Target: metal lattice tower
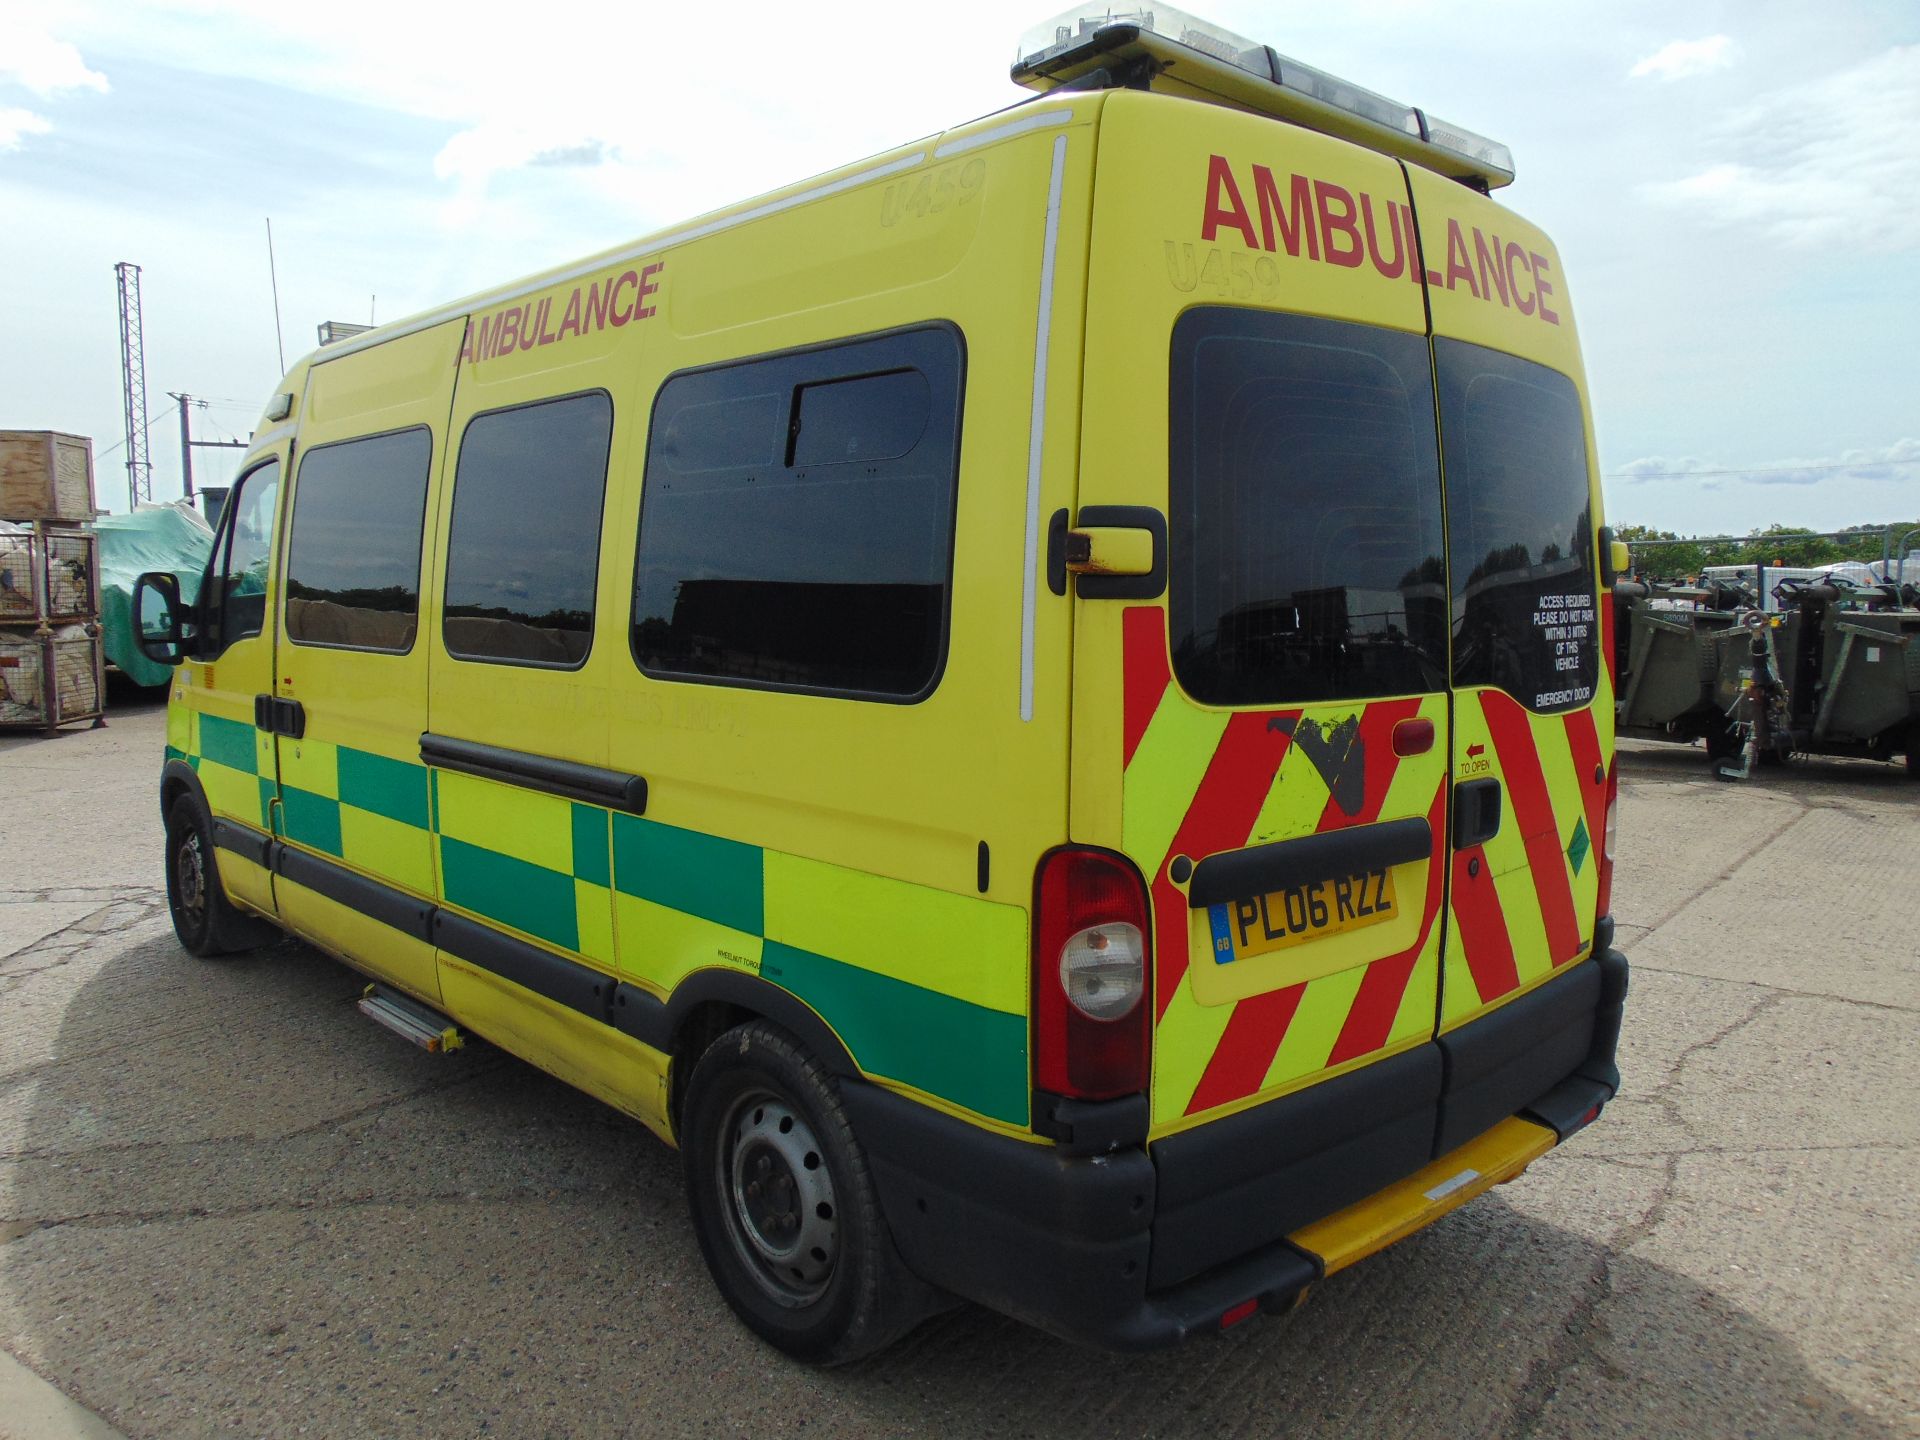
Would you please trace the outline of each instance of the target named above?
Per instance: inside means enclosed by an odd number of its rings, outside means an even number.
[[[140,266],[121,261],[115,266],[118,283],[120,332],[122,352],[126,460],[128,472],[130,508],[151,500],[151,465],[147,440],[148,418],[140,292]]]

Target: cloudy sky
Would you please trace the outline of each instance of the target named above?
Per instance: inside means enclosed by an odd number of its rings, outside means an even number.
[[[960,8],[887,3],[682,5],[555,0],[493,8],[372,0],[277,6],[231,0],[0,0],[0,428],[55,428],[94,435],[103,504],[126,506],[114,262],[141,264],[155,496],[179,494],[178,430],[168,390],[205,397],[195,433],[243,437],[280,373],[264,223],[272,216],[287,358],[310,348],[318,321],[392,319],[918,137],[1022,98],[1004,77],[1019,35],[1054,11],[1044,0],[976,0]],[[1501,196],[1557,238],[1584,338],[1611,519],[1704,534],[1778,523],[1826,526],[1920,518],[1920,8],[1909,0],[1755,0],[1675,4],[1668,0],[1353,0],[1338,6],[1192,0],[1188,8],[1296,57],[1511,144],[1520,180]],[[217,479],[226,456],[200,451],[195,472]]]

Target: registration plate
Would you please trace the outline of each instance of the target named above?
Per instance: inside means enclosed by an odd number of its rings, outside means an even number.
[[[1312,882],[1251,899],[1215,904],[1208,908],[1215,962],[1225,964],[1393,919],[1397,912],[1391,872],[1380,868],[1345,877]]]

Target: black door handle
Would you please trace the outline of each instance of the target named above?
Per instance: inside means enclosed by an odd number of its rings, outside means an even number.
[[[257,694],[254,701],[255,726],[270,733],[284,735],[297,739],[304,737],[305,710],[298,700],[261,694]]]
[[[1456,783],[1454,796],[1453,845],[1456,851],[1484,844],[1499,833],[1502,815],[1502,784],[1497,778],[1483,778]]]

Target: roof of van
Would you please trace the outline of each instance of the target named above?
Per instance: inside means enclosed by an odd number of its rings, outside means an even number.
[[[1096,92],[1036,97],[952,128],[697,217],[580,259],[381,325],[348,339],[315,349],[289,369],[288,379],[306,366],[324,364],[399,337],[575,279],[781,211],[1030,132],[1064,126],[1074,121],[1076,104],[1084,114],[1096,109],[1103,97]]]

